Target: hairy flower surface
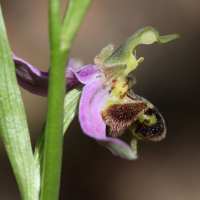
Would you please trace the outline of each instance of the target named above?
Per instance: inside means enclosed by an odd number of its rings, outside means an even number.
[[[114,45],[109,45],[101,51],[99,55],[94,58],[94,65],[90,64],[82,67],[72,60],[69,61],[66,70],[67,86],[67,90],[69,90],[81,83],[86,85],[83,88],[79,106],[79,119],[82,130],[87,135],[93,138],[112,151],[112,153],[126,159],[132,160],[137,158],[137,149],[136,145],[138,139],[147,139],[153,141],[159,141],[165,137],[166,131],[164,120],[162,116],[152,104],[145,99],[133,93],[131,89],[135,79],[128,74],[135,69],[144,59],[142,58],[137,59],[135,55],[132,52],[138,44],[150,44],[154,42],[164,43],[179,37],[179,35],[175,34],[160,37],[157,31],[151,27],[147,27],[139,30],[132,36],[125,41],[115,52],[114,49]],[[48,87],[48,73],[41,72],[25,61],[17,57],[13,53],[13,58],[15,63],[18,82],[22,87],[35,94],[46,96]],[[127,128],[133,133],[128,143],[119,138]],[[106,126],[109,126],[109,134],[106,135]]]

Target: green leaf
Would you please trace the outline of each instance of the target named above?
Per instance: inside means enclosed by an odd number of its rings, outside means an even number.
[[[71,44],[77,33],[83,20],[88,8],[90,5],[92,1],[93,0],[69,0],[67,7],[67,10],[63,21],[61,35],[61,46],[62,50],[67,51],[70,49],[71,45]]]
[[[64,123],[63,134],[65,133],[72,120],[74,119],[78,112],[79,101],[82,93],[82,87],[78,87],[68,92],[65,97],[64,104]]]
[[[39,196],[39,178],[36,173],[36,167],[32,151],[29,133],[26,118],[25,112],[19,89],[18,84],[16,79],[14,63],[11,55],[11,51],[9,45],[7,37],[4,23],[2,13],[0,7],[0,81],[0,131],[6,151],[8,155],[20,191],[21,197],[24,200],[37,200]]]
[[[72,121],[76,116],[78,112],[79,101],[81,96],[82,91],[82,87],[78,87],[68,92],[65,97],[64,102],[64,120],[63,122],[64,126],[63,130],[63,134],[65,133],[68,127]],[[45,128],[45,124],[44,124],[37,142],[35,150],[34,157],[37,168],[37,172],[40,177],[42,176],[43,154],[44,156],[44,144]]]

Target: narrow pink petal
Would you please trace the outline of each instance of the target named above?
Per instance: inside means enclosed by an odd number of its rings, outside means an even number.
[[[19,58],[12,53],[13,59],[15,63],[15,68],[18,82],[21,87],[25,89],[34,94],[42,96],[47,96],[48,94],[48,89],[49,73],[47,72],[42,72],[34,67],[32,65],[20,58]],[[99,74],[98,66],[94,65],[91,65],[81,66],[81,62],[73,59],[69,59],[66,69],[66,80],[67,82],[66,87],[66,91],[68,91],[72,89],[81,83],[81,84],[85,84],[91,80]]]
[[[108,138],[97,141],[102,145],[105,146],[115,155],[119,156],[124,159],[133,160],[137,159],[137,155],[134,152],[130,146],[130,145],[127,144],[123,141],[117,138],[107,137]]]
[[[88,64],[90,65],[86,65],[79,69],[78,70],[73,68],[69,68],[69,72],[67,73],[71,73],[74,74],[74,75],[78,80],[80,82],[83,84],[87,84],[89,82],[93,79],[100,75],[99,67],[96,65]]]
[[[32,66],[32,65],[25,61],[20,58],[16,57],[12,52],[13,59],[15,63],[15,68],[18,82],[20,86],[32,93],[42,96],[47,96],[48,90],[48,85],[49,73],[43,72],[40,71]]]

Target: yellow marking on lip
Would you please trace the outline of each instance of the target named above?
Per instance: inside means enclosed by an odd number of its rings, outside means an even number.
[[[107,101],[105,106],[104,109],[105,109],[110,106],[110,105],[115,104],[122,101],[124,97],[125,97],[129,87],[128,84],[127,79],[123,77],[118,77],[118,78],[114,80],[112,87],[112,88],[108,101]]]
[[[139,116],[138,119],[141,123],[143,123],[148,126],[150,126],[156,124],[157,120],[155,114],[151,115],[151,116],[143,114],[144,115]],[[145,121],[149,121],[150,122],[145,122]]]

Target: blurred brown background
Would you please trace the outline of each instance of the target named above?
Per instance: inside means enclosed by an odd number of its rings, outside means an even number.
[[[181,34],[181,39],[164,44],[141,45],[137,47],[137,57],[143,56],[145,60],[133,73],[137,79],[137,84],[134,88],[135,92],[149,100],[160,110],[164,117],[167,125],[167,138],[161,142],[156,143],[141,141],[138,147],[139,157],[137,161],[127,161],[113,155],[106,149],[97,144],[93,139],[89,138],[82,133],[77,119],[71,124],[64,138],[64,146],[62,176],[60,199],[79,200],[142,200],[150,199],[155,200],[195,200],[200,199],[200,111],[199,75],[200,71],[199,61],[200,55],[200,1],[194,0],[95,0],[90,8],[73,45],[70,57],[81,58],[85,64],[93,63],[93,59],[106,44],[113,43],[118,47],[130,36],[139,29],[146,26],[154,26],[162,35],[176,33]],[[11,48],[16,55],[28,61],[40,70],[47,71],[49,66],[48,13],[48,0],[36,0],[32,1],[22,0],[0,0],[3,12]],[[35,144],[46,115],[46,98],[36,96],[21,89],[27,115],[33,146]],[[18,188],[3,145],[0,139],[0,200],[20,199]],[[63,0],[63,14],[67,2]]]

